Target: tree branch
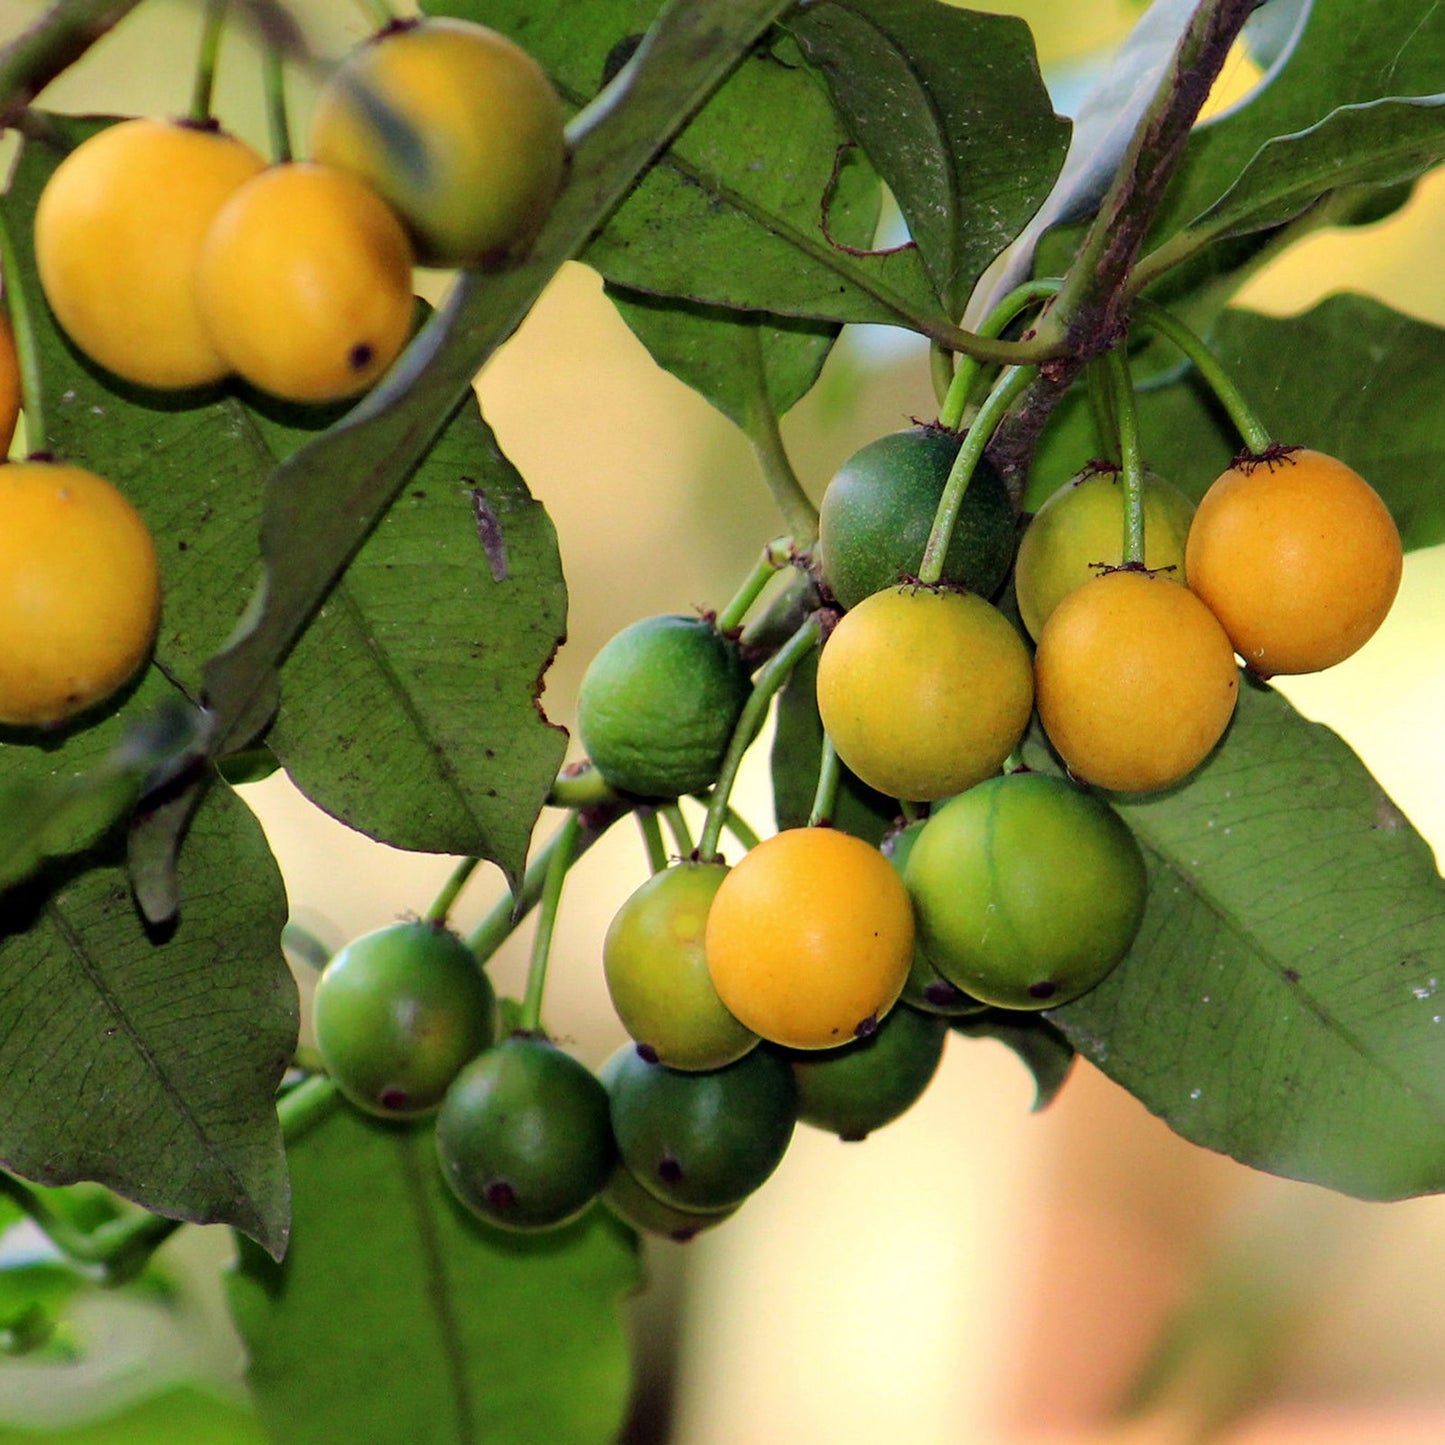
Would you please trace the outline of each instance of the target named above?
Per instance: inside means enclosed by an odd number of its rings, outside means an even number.
[[[1174,61],[1144,116],[1118,172],[1065,277],[1057,298],[1037,324],[1033,339],[1046,345],[1063,342],[1066,355],[1042,367],[1039,377],[1000,428],[991,445],[990,456],[1004,476],[1016,501],[1020,500],[1041,429],[1085,365],[1116,342],[1126,325],[1128,277],[1145,241],[1157,210],[1182,158],[1190,131],[1245,21],[1264,0],[1201,0],[1175,51]]]
[[[132,10],[140,0],[58,0],[36,23],[0,49],[0,130],[14,125],[21,113],[55,77],[62,73]]]

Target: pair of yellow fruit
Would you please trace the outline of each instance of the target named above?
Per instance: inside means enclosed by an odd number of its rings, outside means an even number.
[[[265,392],[302,404],[341,400],[370,387],[402,350],[413,324],[413,261],[445,266],[476,265],[503,257],[532,238],[560,186],[565,163],[564,112],[545,74],[527,53],[492,29],[438,18],[391,26],[344,59],[319,94],[309,134],[311,160],[268,165],[252,147],[211,125],[142,118],[119,123],[85,141],[58,167],[41,197],[35,223],[36,260],[46,297],[65,332],[84,354],[127,381],[154,388],[183,389],[211,384],[234,372]]]
[[[1321,670],[1357,651],[1385,619],[1400,582],[1401,541],[1387,508],[1369,485],[1344,463],[1310,450],[1275,448],[1261,460],[1238,462],[1213,483],[1189,526],[1183,577],[1128,568],[1106,571],[1032,611],[1039,646],[1032,661],[1012,624],[982,599],[966,593],[901,588],[875,594],[846,613],[823,650],[818,673],[818,705],[826,728],[844,762],[868,784],[891,796],[926,802],[950,797],[996,772],[1021,739],[1035,705],[1049,739],[1075,777],[1112,790],[1147,793],[1181,781],[1208,755],[1230,722],[1239,690],[1235,653],[1259,676]],[[1020,553],[1020,597],[1026,557]]]

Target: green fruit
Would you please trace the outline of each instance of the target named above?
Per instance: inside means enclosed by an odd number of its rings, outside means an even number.
[[[610,784],[620,790],[645,797],[673,797],[706,789],[714,782],[749,692],[749,678],[734,641],[721,635],[708,619],[696,617],[663,615],[644,619],[620,631],[597,653],[584,676],[578,696],[578,729],[589,758]]]
[[[322,970],[313,999],[313,1025],[318,1049],[331,1076],[345,1096],[364,1111],[386,1117],[415,1117],[436,1109],[459,1070],[495,1039],[495,992],[473,953],[459,937],[441,927],[417,921],[394,924],[357,938],[340,950]]]
[[[940,972],[966,992],[990,1004],[1013,1009],[1034,1009],[1061,1005],[1097,984],[1127,953],[1142,919],[1147,883],[1143,855],[1128,825],[1104,801],[1058,777],[1022,772],[988,780],[953,799],[931,817],[913,845],[905,873],[925,951]]]
[[[545,72],[527,52],[493,29],[458,19],[437,18],[397,22],[351,53],[319,90],[311,123],[310,150],[316,160],[354,173],[385,199],[410,227],[424,263],[440,266],[470,265],[503,257],[528,243],[546,217],[562,180],[566,162],[565,111]]]
[[[796,1088],[789,1065],[775,1053],[758,1049],[724,1068],[706,1072],[681,1072],[645,1060],[630,1043],[613,1054],[599,1073],[611,1098],[611,1123],[622,1161],[649,1193],[678,1209],[707,1212],[733,1207],[760,1186],[778,1166],[792,1136],[796,1113]]]
[[[911,966],[899,1001],[926,1013],[947,1017],[965,1017],[984,1011],[988,1006],[969,996],[938,972],[924,952],[921,943],[916,941]],[[901,876],[905,876],[907,861],[917,837],[926,823],[921,819],[895,831],[883,840],[882,849]]]
[[[666,1203],[649,1192],[620,1162],[615,1168],[601,1197],[603,1204],[620,1220],[641,1233],[664,1237],[678,1243],[686,1242],[697,1234],[730,1218],[736,1211],[737,1205],[711,1211],[688,1211]]]
[[[819,550],[824,580],[844,609],[917,573],[949,472],[962,442],[960,435],[933,425],[886,435],[863,447],[842,465],[827,487],[820,508]],[[989,597],[999,590],[1012,563],[1016,530],[1015,514],[1001,477],[986,459],[980,460],[969,482],[945,558],[941,580]]]
[[[1122,476],[1118,471],[1088,468],[1063,485],[1044,502],[1025,530],[1019,545],[1015,581],[1020,614],[1030,635],[1037,640],[1048,617],[1069,592],[1123,561],[1124,508]],[[1176,486],[1151,473],[1145,473],[1143,491],[1146,567],[1182,584],[1185,580],[1185,547],[1195,506]]]
[[[651,877],[628,898],[611,923],[602,946],[607,987],[620,1019],[645,1055],[672,1068],[705,1071],[733,1062],[758,1044],[758,1036],[739,1022],[720,1000],[708,970],[703,939],[710,905],[728,870],[721,864],[683,862]]]
[[[436,1143],[443,1174],[457,1199],[480,1218],[511,1229],[534,1230],[556,1227],[578,1216],[602,1191],[616,1162],[606,1090],[584,1065],[543,1038],[516,1033],[475,1059],[460,1073],[447,1094],[436,1123]]]
[[[937,1071],[948,1031],[947,1019],[901,1005],[892,1009],[871,1035],[822,1053],[792,1053],[788,1055],[798,1088],[798,1120],[837,1134],[844,1141],[857,1141],[902,1115],[919,1099]]]

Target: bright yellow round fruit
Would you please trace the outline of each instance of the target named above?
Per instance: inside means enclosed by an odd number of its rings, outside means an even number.
[[[197,283],[201,314],[214,345],[238,374],[255,386],[285,400],[307,403],[338,401],[362,391],[378,379],[405,346],[413,319],[412,250],[403,228],[389,207],[353,175],[310,163],[286,163],[270,167],[237,191],[217,216],[200,257]]]
[[[1238,672],[1231,643],[1209,609],[1189,590],[1143,571],[1125,569],[1108,573],[1072,591],[1056,608],[1043,629],[1034,660],[1039,717],[1051,742],[1074,776],[1101,787],[1121,791],[1154,791],[1181,780],[1206,757],[1223,733],[1233,713],[1238,691]]]
[[[1377,630],[1392,606],[1402,575],[1402,545],[1394,520],[1380,497],[1355,471],[1335,458],[1307,449],[1280,449],[1277,455],[1232,466],[1215,481],[1201,501],[1189,534],[1186,560],[1191,586],[1215,614],[1248,667],[1261,676],[1315,672],[1331,666],[1356,652]]]
[[[13,332],[7,314],[0,308],[0,461],[6,456],[15,432],[21,401],[20,374]]]
[[[1123,480],[1120,472],[1090,468],[1061,486],[1043,503],[1025,530],[1018,549],[1015,580],[1019,612],[1030,636],[1037,640],[1050,613],[1068,592],[1123,562],[1124,536]],[[1145,473],[1142,492],[1146,568],[1176,582],[1186,582],[1185,545],[1195,506],[1183,492],[1157,475]]]
[[[786,830],[753,847],[722,881],[709,910],[704,943],[707,966],[721,1001],[739,1021],[763,1038],[795,1049],[830,1048],[869,1033],[900,996],[915,946],[912,906],[896,869],[877,849],[851,834],[821,827]]]
[[[135,509],[111,484],[87,470],[55,463],[19,462],[0,465],[0,723],[21,727],[63,722],[112,694],[129,680],[149,655],[160,613],[160,579],[156,552],[149,530]]]
[[[310,152],[314,160],[355,173],[391,204],[411,229],[421,260],[433,266],[467,266],[501,258],[530,240],[543,221],[561,183],[566,157],[563,107],[544,71],[527,52],[493,29],[461,20],[439,18],[397,24],[350,53],[317,96],[310,132]]]
[[[265,161],[250,146],[220,131],[178,121],[142,118],[117,123],[80,144],[57,168],[42,192],[35,216],[35,253],[43,291],[60,325],[85,356],[128,381],[153,388],[182,389],[219,381],[229,368],[202,325],[195,294],[196,264],[209,227],[219,210],[242,184],[265,168]]]
[[[998,771],[1023,734],[1033,707],[1033,678],[1027,648],[1013,625],[996,609],[975,594],[905,585],[870,595],[844,615],[823,646],[817,673],[817,699],[821,720],[842,761],[866,784],[889,796],[918,802],[953,796]]]

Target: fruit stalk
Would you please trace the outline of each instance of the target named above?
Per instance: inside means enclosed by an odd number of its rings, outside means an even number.
[[[481,860],[476,857],[468,857],[460,860],[455,866],[450,876],[424,916],[426,922],[440,928],[446,925],[450,912],[462,890]]]
[[[1184,353],[1216,396],[1252,454],[1260,457],[1269,449],[1273,438],[1259,420],[1226,370],[1202,338],[1185,323],[1162,306],[1145,298],[1139,298],[1133,303],[1132,314],[1135,319],[1172,343]]]
[[[977,329],[980,336],[998,338],[1011,322],[1031,307],[1054,296],[1061,285],[1060,278],[1040,278],[1022,284],[1002,298]],[[959,430],[975,383],[983,364],[975,357],[965,354],[960,360],[940,409],[939,424],[952,430]]]
[[[189,119],[196,124],[205,124],[212,119],[212,99],[220,46],[225,24],[228,0],[207,0],[201,40],[198,53],[189,115]]]
[[[1131,376],[1126,355],[1127,339],[1108,352],[1106,363],[1110,380],[1114,414],[1117,422],[1122,468],[1123,506],[1124,525],[1122,547],[1123,566],[1143,567],[1145,552],[1145,535],[1143,497],[1143,465],[1140,447],[1137,412]]]
[[[567,872],[573,861],[580,827],[579,812],[570,812],[552,843],[546,870],[519,1024],[520,1032],[537,1035],[541,1030],[541,1012],[547,968],[557,912]]]
[[[21,404],[24,416],[27,451],[31,457],[38,457],[46,452],[47,436],[41,371],[34,324],[26,291],[19,282],[20,268],[6,205],[0,200],[0,291],[3,295],[11,324],[20,376]]]

